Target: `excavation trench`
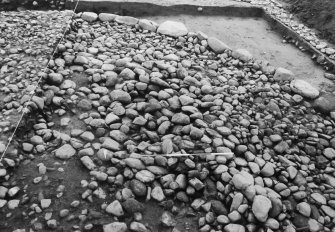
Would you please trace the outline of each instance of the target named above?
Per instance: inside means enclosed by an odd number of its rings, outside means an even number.
[[[108,1],[81,1],[78,7],[78,12],[83,11],[92,11],[97,13],[106,12],[152,20],[158,23],[161,23],[167,20],[179,21],[184,23],[190,31],[201,31],[205,33],[209,36],[214,36],[222,40],[233,49],[243,48],[249,50],[256,59],[268,61],[273,67],[283,67],[292,70],[298,79],[303,79],[320,89],[326,89],[333,83],[324,77],[324,71],[323,67],[315,63],[311,58],[311,54],[317,54],[317,51],[308,46],[307,42],[300,38],[292,31],[277,21],[272,18],[260,8],[247,5],[229,5],[220,7],[216,6],[203,6],[199,12],[199,5],[172,5],[166,6],[149,3]],[[301,44],[307,51],[301,51],[293,44],[284,42],[283,36],[288,36]],[[69,9],[73,8],[73,3],[68,1],[66,7]],[[329,68],[333,69],[335,65],[329,62]]]

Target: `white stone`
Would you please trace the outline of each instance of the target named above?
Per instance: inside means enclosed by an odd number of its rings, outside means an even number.
[[[252,206],[252,211],[258,221],[263,222],[264,222],[267,220],[269,211],[271,209],[272,205],[271,201],[266,197],[261,195],[256,195],[258,196],[255,196]]]
[[[245,228],[241,225],[237,224],[229,224],[224,227],[224,232],[245,232]]]
[[[83,12],[81,18],[86,21],[89,22],[93,22],[97,20],[98,16],[96,13],[92,12]]]
[[[42,210],[43,209],[48,208],[49,207],[51,203],[51,199],[42,199],[40,202]]]
[[[116,216],[123,216],[124,214],[124,212],[120,203],[118,200],[116,200],[114,201],[107,206],[106,211],[107,213],[112,214]]]
[[[320,92],[310,84],[304,80],[296,79],[297,80],[293,80],[290,85],[292,91],[305,97],[313,99],[319,96]]]
[[[170,21],[166,21],[159,25],[157,32],[159,32],[158,33],[174,37],[178,37],[182,36],[187,35],[188,31],[188,30],[184,24],[180,22]]]

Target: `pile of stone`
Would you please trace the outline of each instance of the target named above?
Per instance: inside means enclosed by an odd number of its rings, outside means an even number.
[[[91,230],[94,226],[89,207],[85,208],[85,204],[95,205],[100,202],[100,212],[94,215],[109,215],[114,217],[103,225],[103,232],[150,231],[150,224],[143,221],[147,201],[154,201],[165,207],[162,215],[157,215],[163,228],[173,228],[174,232],[181,231],[176,216],[180,210],[180,202],[189,207],[189,214],[197,215],[199,231],[223,231],[227,232],[260,231],[333,231],[335,215],[335,179],[334,175],[335,141],[334,137],[335,113],[321,114],[313,109],[311,101],[319,99],[320,92],[305,81],[294,79],[294,74],[287,69],[271,67],[267,62],[257,60],[245,49],[232,50],[218,38],[210,37],[201,32],[189,32],[186,26],[177,22],[168,21],[159,25],[152,21],[125,16],[84,12],[77,15],[73,24],[75,28],[66,35],[48,69],[43,75],[44,81],[40,97],[27,104],[34,104],[46,111],[50,109],[61,118],[58,122],[48,122],[42,118],[34,127],[34,135],[22,144],[22,154],[45,154],[55,137],[61,144],[53,153],[55,159],[63,161],[78,159],[91,178],[81,180],[81,195],[66,208],[52,211],[54,199],[40,199],[32,198],[26,212],[29,216],[46,211],[45,217],[30,218],[34,228],[44,229],[60,229],[75,218],[81,219],[81,223],[71,225],[76,231]],[[1,207],[5,212],[26,207],[17,199],[9,203],[21,189],[0,186]],[[199,153],[208,153],[198,156],[171,157],[167,154]],[[62,197],[68,189],[60,185],[56,192],[58,197]],[[41,176],[49,174],[44,165],[40,163],[39,172]],[[5,168],[0,176],[9,178]],[[38,177],[32,182],[39,183],[44,178]],[[70,110],[78,115],[71,117]],[[227,153],[219,156],[210,153]]]

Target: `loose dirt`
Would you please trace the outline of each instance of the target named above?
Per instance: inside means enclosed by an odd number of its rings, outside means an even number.
[[[282,0],[287,3],[287,8],[293,13],[300,18],[303,22],[309,26],[314,28],[319,32],[321,37],[327,39],[330,43],[335,43],[335,0]]]

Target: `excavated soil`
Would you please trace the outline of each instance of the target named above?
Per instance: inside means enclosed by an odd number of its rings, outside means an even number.
[[[311,27],[319,31],[321,37],[327,39],[330,43],[335,43],[335,0],[284,0],[284,2],[288,3],[288,9],[302,20],[306,24]]]

